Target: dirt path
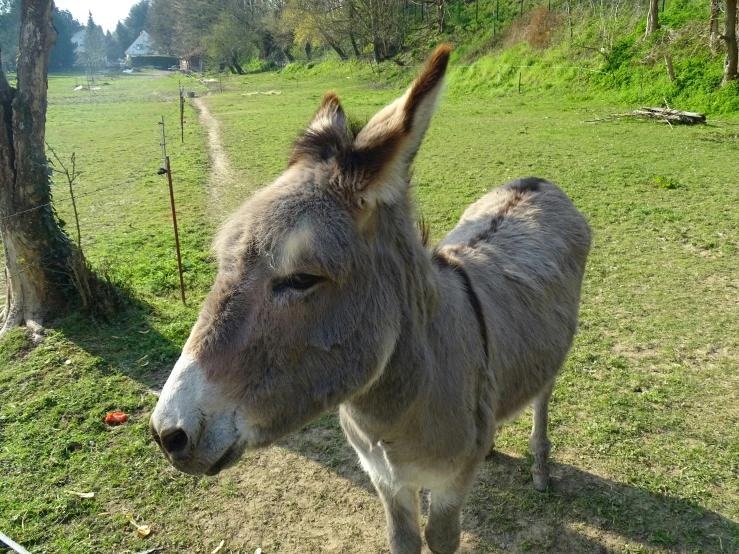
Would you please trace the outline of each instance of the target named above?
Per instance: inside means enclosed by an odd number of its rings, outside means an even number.
[[[212,114],[203,98],[196,97],[191,100],[193,106],[198,116],[200,124],[205,127],[208,133],[209,167],[207,179],[207,184],[209,195],[209,211],[220,221],[236,207],[235,202],[228,201],[233,195],[236,180],[233,168],[223,145],[221,135],[221,124]]]

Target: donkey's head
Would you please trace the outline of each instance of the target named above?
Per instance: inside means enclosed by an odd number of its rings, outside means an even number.
[[[429,264],[416,234],[409,192],[409,169],[431,119],[440,91],[451,47],[439,46],[408,92],[374,116],[357,134],[348,129],[345,114],[335,93],[328,93],[303,136],[297,141],[285,171],[275,182],[249,199],[221,230],[214,246],[219,258],[218,276],[179,359],[165,385],[150,422],[151,432],[169,460],[180,470],[196,474],[214,474],[237,460],[244,449],[267,445],[307,423],[321,413],[370,388],[380,378],[411,312],[424,310],[419,294],[431,294],[427,273],[407,266]]]

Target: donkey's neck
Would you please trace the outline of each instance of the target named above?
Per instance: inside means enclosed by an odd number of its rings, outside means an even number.
[[[440,409],[448,409],[447,402],[452,401],[464,404],[472,400],[468,398],[451,398],[452,390],[460,380],[474,380],[485,361],[485,353],[478,324],[479,320],[469,294],[470,283],[453,266],[433,262],[431,254],[421,242],[414,229],[406,238],[400,269],[404,285],[399,335],[394,350],[381,375],[368,389],[344,404],[343,409],[368,436],[377,440],[387,439],[398,432],[397,427],[417,426],[425,427],[422,421]]]

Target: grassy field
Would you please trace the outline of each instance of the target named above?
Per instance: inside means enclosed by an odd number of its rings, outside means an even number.
[[[366,119],[399,92],[370,84],[362,74],[346,69],[305,78],[271,73],[223,80],[227,91],[202,98],[202,104],[220,123],[221,140],[233,174],[233,187],[219,187],[208,170],[207,133],[188,104],[185,145],[178,144],[176,78],[148,74],[120,77],[94,94],[73,92],[73,77],[51,79],[48,141],[63,154],[75,151],[83,174],[78,187],[84,248],[94,265],[106,268],[129,294],[129,309],[110,322],[90,321],[79,315],[58,323],[43,343],[34,348],[22,332],[12,333],[0,346],[0,529],[35,553],[72,552],[132,553],[163,545],[167,552],[210,552],[224,539],[223,552],[386,552],[382,508],[331,414],[274,448],[246,456],[238,466],[217,477],[195,478],[179,474],[167,465],[148,436],[148,416],[157,399],[151,390],[162,384],[188,332],[214,272],[207,246],[222,214],[281,172],[290,146],[328,88],[338,91],[349,114]],[[596,235],[585,283],[579,335],[554,394],[550,415],[554,488],[543,495],[534,491],[528,474],[528,414],[501,430],[496,453],[482,468],[463,515],[464,552],[681,552],[739,552],[739,190],[735,183],[739,168],[739,126],[670,127],[641,122],[584,123],[620,108],[572,98],[527,94],[482,99],[461,95],[452,87],[441,105],[417,161],[414,179],[420,212],[431,224],[435,241],[445,235],[468,204],[493,187],[517,176],[538,175],[559,183],[588,217]],[[188,308],[178,302],[176,266],[165,181],[156,175],[160,155],[158,118],[166,116],[185,261]],[[101,420],[112,409],[131,414],[127,424],[110,429]],[[61,216],[74,228],[62,184],[55,194]],[[127,514],[154,529],[147,539],[138,538]],[[96,492],[89,500],[70,495],[67,491]],[[272,90],[280,95],[247,95]]]

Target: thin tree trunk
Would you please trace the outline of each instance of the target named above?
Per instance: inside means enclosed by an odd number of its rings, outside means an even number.
[[[725,5],[725,11],[724,34],[720,37],[726,42],[727,52],[724,68],[724,76],[721,85],[722,87],[729,82],[737,79],[738,51],[736,32],[737,6],[737,0],[726,0]]]
[[[712,54],[715,56],[718,50],[719,30],[719,7],[718,0],[711,0],[709,25],[710,39],[710,46]]]
[[[349,35],[353,50],[357,59],[361,58],[361,53],[359,49],[353,32],[350,32]]]
[[[239,75],[243,75],[244,73],[243,69],[238,62],[236,56],[232,56],[232,63],[233,67],[236,71],[235,72]]]
[[[437,34],[442,34],[445,30],[445,0],[437,0],[437,19],[438,27]]]
[[[348,57],[341,48],[340,46],[332,41],[328,43],[334,51],[339,55],[341,61],[345,61],[349,58]]]
[[[0,67],[0,213],[0,225],[8,275],[6,318],[1,334],[11,327],[25,324],[34,332],[39,331],[44,323],[71,307],[75,300],[81,301],[83,307],[89,307],[91,297],[83,292],[97,286],[94,275],[89,269],[81,253],[71,240],[58,226],[51,201],[45,152],[45,131],[47,96],[47,76],[49,55],[58,34],[52,24],[52,0],[23,0],[21,6],[21,26],[17,72],[17,88],[11,87]]]
[[[645,37],[648,37],[655,31],[659,28],[659,19],[658,21],[659,13],[659,0],[650,0],[650,2],[647,20],[647,25]]]

